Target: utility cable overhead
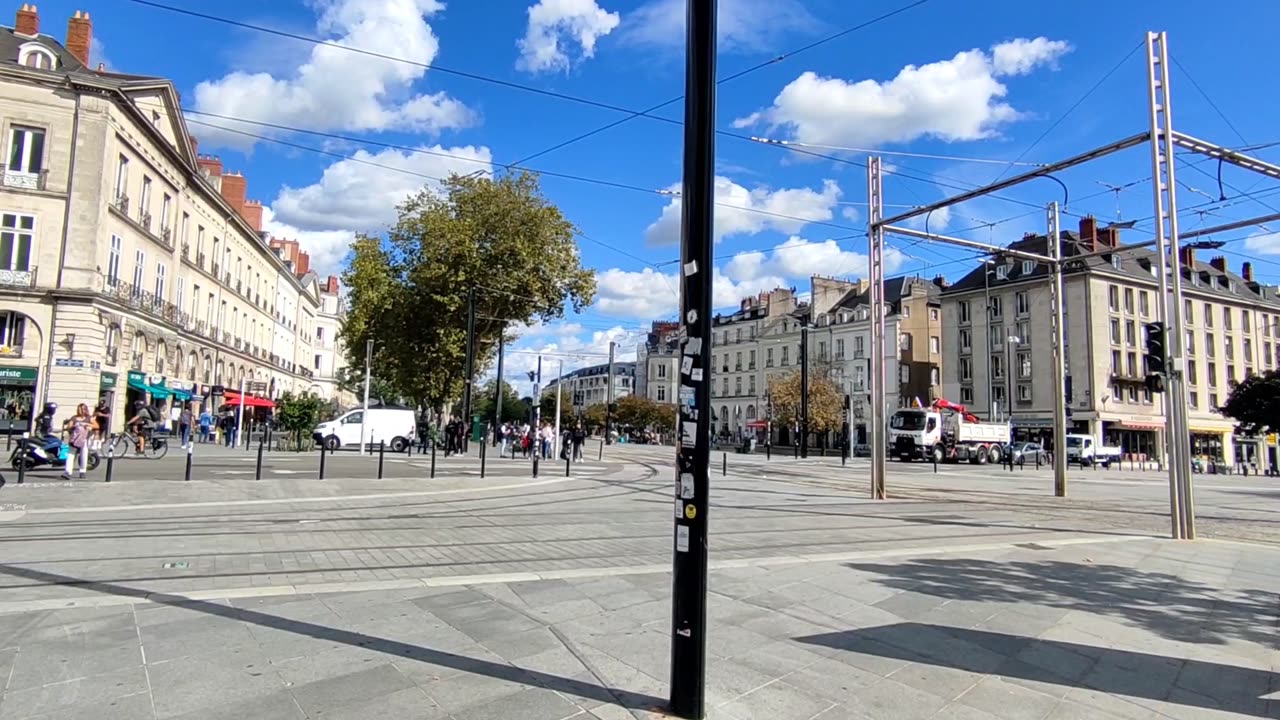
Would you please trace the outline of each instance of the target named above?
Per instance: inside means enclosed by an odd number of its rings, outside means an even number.
[[[1182,73],[1232,132],[1239,138],[1241,142],[1247,145],[1249,142],[1221,109],[1213,100],[1204,89],[1196,80],[1192,74],[1182,65],[1176,56],[1169,57],[1173,63]]]
[[[1045,163],[1014,161],[1000,159],[945,155],[876,149],[846,147],[818,144],[787,140],[780,140],[757,136],[750,136],[750,140],[763,144],[782,145],[780,146],[807,148],[856,153],[866,155],[883,155],[954,161],[1030,167],[1046,167]]]
[[[778,55],[717,80],[717,87],[767,67],[775,65],[802,53],[888,19],[929,2],[929,0],[918,0],[790,51]],[[513,165],[520,165],[533,159],[540,157],[621,125],[641,116],[653,117],[651,113],[684,99],[683,94],[652,106],[641,111],[633,112],[624,117],[568,139],[516,161]]]
[[[1057,116],[1053,123],[1015,158],[1015,162],[1020,161],[1033,149],[1046,138],[1116,72],[1142,47],[1143,43],[1138,43],[1129,51],[1109,70],[1064,112]],[[1010,164],[991,183],[999,182],[1014,165]]]

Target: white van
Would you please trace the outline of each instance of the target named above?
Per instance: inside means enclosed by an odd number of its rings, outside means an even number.
[[[333,420],[319,424],[313,434],[315,441],[329,450],[336,450],[344,446],[360,447],[362,433],[361,425],[364,420],[367,442],[374,445],[384,441],[388,450],[399,453],[404,451],[414,440],[416,433],[415,413],[412,409],[395,407],[372,407],[368,409],[368,418],[365,422],[365,410],[359,408],[349,411]]]

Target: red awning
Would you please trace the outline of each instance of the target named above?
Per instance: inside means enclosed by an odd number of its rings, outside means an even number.
[[[243,397],[243,403],[245,407],[253,407],[274,408],[274,403],[268,399],[251,396]],[[227,390],[224,395],[224,403],[228,405],[240,405],[242,402],[242,397],[238,392]]]
[[[754,420],[746,423],[746,427],[752,429],[767,429],[768,425],[767,421],[763,420]]]

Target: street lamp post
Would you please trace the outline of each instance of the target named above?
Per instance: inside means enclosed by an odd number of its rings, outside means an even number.
[[[368,339],[366,345],[366,359],[364,385],[363,400],[363,410],[361,418],[361,455],[369,455],[367,432],[370,390],[371,368],[371,358],[373,350],[374,340]]]

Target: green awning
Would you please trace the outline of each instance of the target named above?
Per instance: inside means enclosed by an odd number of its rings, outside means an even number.
[[[185,402],[191,400],[192,394],[190,390],[183,388],[170,387],[169,389],[171,393],[177,400]]]
[[[127,376],[127,386],[131,388],[145,392],[150,392],[150,386],[147,384],[145,375],[139,372],[130,371]]]
[[[160,400],[168,399],[172,393],[170,389],[162,384],[155,385],[149,385],[146,389],[151,395],[153,399]]]

